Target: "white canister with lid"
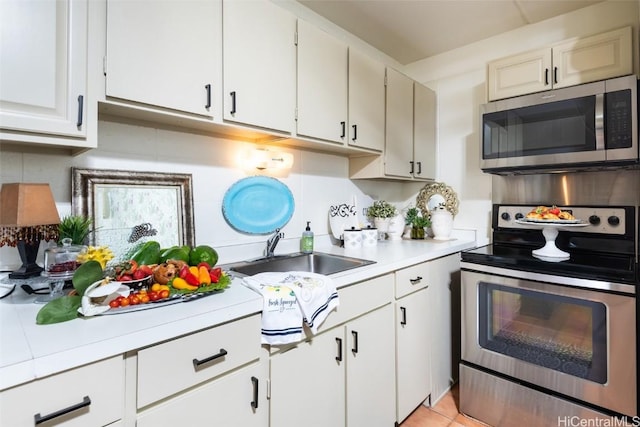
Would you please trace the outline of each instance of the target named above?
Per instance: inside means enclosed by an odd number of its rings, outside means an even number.
[[[361,230],[362,236],[362,247],[370,247],[377,246],[378,240],[378,229],[370,226],[367,226],[367,228]]]
[[[344,231],[344,249],[357,249],[362,247],[362,231],[353,227],[352,228]]]

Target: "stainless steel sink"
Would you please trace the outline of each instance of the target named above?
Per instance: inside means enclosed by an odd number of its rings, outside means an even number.
[[[264,272],[304,271],[327,275],[375,263],[375,261],[317,252],[309,254],[297,253],[276,256],[231,264],[225,267],[229,270],[248,276]]]

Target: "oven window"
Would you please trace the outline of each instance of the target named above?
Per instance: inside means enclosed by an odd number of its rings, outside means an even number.
[[[479,326],[480,346],[486,349],[571,375],[603,384],[607,381],[607,352],[606,307],[602,303],[488,283],[479,282]]]
[[[581,98],[560,101],[484,114],[483,119],[483,159],[490,159],[506,157],[517,157],[566,153],[595,150],[596,143],[595,120],[595,95]]]

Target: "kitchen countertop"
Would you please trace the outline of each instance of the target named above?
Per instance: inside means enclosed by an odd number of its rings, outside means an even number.
[[[34,296],[28,296],[18,286],[12,294],[0,301],[0,390],[24,383],[72,368],[134,350],[260,312],[262,308],[262,297],[242,284],[237,277],[224,292],[192,301],[128,313],[81,318],[66,322],[50,325],[36,325],[35,318],[42,305],[33,303]],[[377,263],[330,275],[339,288],[426,261],[474,247],[476,242],[475,232],[468,230],[455,230],[451,241],[419,240],[384,241],[373,247],[350,251],[333,245],[316,245],[316,251],[372,260]]]

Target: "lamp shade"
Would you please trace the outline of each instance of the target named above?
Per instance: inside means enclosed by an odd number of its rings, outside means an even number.
[[[43,225],[60,224],[60,219],[49,184],[43,183],[8,183],[2,185],[0,192],[0,226],[7,227],[29,227]]]

